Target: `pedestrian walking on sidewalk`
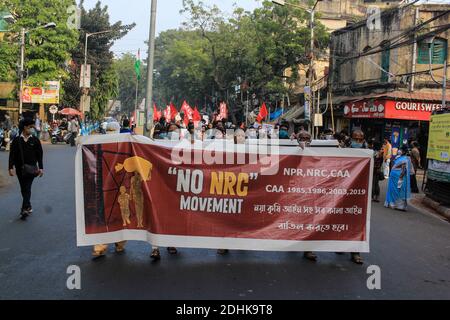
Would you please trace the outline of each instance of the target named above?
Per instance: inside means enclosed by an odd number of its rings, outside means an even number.
[[[31,191],[33,182],[36,177],[42,177],[44,172],[43,169],[43,150],[39,139],[33,135],[35,122],[31,118],[26,118],[20,121],[19,127],[20,135],[13,140],[10,147],[9,166],[9,175],[12,176],[17,175],[20,184],[23,200],[20,215],[22,220],[25,220],[33,211],[31,204]]]

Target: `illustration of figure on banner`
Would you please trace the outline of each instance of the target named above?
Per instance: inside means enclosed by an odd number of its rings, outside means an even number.
[[[130,194],[126,194],[126,187],[121,186],[121,194],[119,197],[121,211],[123,217],[127,215],[126,210],[130,208],[125,204],[132,200],[134,203],[137,221],[137,228],[144,228],[143,220],[144,206],[144,202],[143,183],[151,180],[151,172],[153,168],[152,163],[147,160],[137,156],[134,157],[131,157],[125,160],[123,164],[118,163],[115,167],[117,173],[123,170],[128,173],[135,173],[131,178]],[[125,220],[123,225],[126,226]]]
[[[121,193],[118,198],[118,202],[120,206],[121,215],[123,220],[123,226],[126,227],[131,224],[130,218],[131,214],[130,209],[130,201],[131,199],[130,194],[127,193],[127,190],[125,186],[121,186],[120,189],[120,193]]]

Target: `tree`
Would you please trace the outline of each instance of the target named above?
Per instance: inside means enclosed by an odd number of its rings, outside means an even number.
[[[209,55],[204,49],[205,45],[205,40],[195,31],[171,30],[160,33],[156,41],[156,47],[155,64],[157,71],[155,82],[155,100],[161,105],[169,104],[171,102],[180,105],[185,98],[195,104],[203,103],[203,99],[205,92],[210,92],[211,85],[214,81],[211,75],[212,67]]]
[[[2,7],[13,15],[16,20],[14,24],[10,25],[10,32],[0,44],[0,81],[17,81],[17,63],[19,59],[20,29],[24,28],[30,30],[51,22],[57,23],[55,29],[36,29],[28,33],[26,37],[25,50],[26,54],[25,67],[28,76],[25,81],[34,85],[42,85],[44,81],[59,80],[63,82],[69,78],[67,63],[70,58],[70,51],[77,45],[78,31],[70,29],[67,23],[69,19],[68,8],[75,4],[75,0],[26,0],[2,0]]]
[[[109,100],[117,97],[110,94],[118,93],[118,76],[113,67],[113,60],[114,56],[111,49],[115,42],[125,36],[130,30],[134,28],[135,24],[123,25],[121,21],[111,24],[107,6],[103,6],[99,0],[95,7],[88,11],[84,7],[84,1],[80,1],[80,7],[82,15],[81,24],[81,29],[78,42],[81,44],[72,51],[72,61],[70,69],[71,75],[71,81],[65,84],[65,88],[68,93],[63,102],[65,105],[78,106],[82,92],[79,88],[79,83],[81,66],[84,62],[84,46],[86,33],[92,33],[110,30],[111,32],[88,38],[88,49],[87,60],[91,67],[91,87],[90,91],[91,99],[91,116],[96,119],[103,117]]]
[[[264,1],[262,6],[250,13],[236,6],[232,16],[227,18],[216,6],[206,6],[202,1],[184,0],[182,13],[189,16],[183,30],[171,30],[160,34],[156,43],[156,65],[162,79],[156,85],[158,94],[167,99],[178,99],[179,95],[184,95],[193,101],[202,101],[207,97],[210,103],[215,104],[220,100],[229,100],[230,104],[240,105],[239,99],[230,99],[235,95],[234,87],[245,82],[249,84],[251,92],[266,100],[275,95],[288,94],[289,84],[297,82],[299,64],[307,64],[309,60],[310,31],[307,22],[310,16],[303,10],[277,6],[270,1]],[[319,24],[316,28],[316,48],[321,52],[327,47],[328,37],[324,27]],[[292,69],[292,76],[284,77],[287,69]],[[212,93],[209,97],[205,96],[205,92]]]

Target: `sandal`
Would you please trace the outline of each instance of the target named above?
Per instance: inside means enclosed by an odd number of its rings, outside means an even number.
[[[173,247],[168,247],[167,249],[169,253],[169,254],[174,255],[178,253],[177,249]]]
[[[102,244],[98,244],[100,245],[95,245],[93,248],[92,256],[95,258],[102,257],[106,255],[108,249],[108,245]]]
[[[103,257],[106,256],[106,250],[102,250],[100,251],[94,251],[93,250],[92,255],[94,259],[97,258]]]
[[[314,261],[313,262],[317,261],[317,256],[312,252],[305,252],[304,254],[304,258],[310,261]]]
[[[364,263],[362,257],[358,254],[352,254],[351,257],[351,261],[359,265],[362,265]]]
[[[150,258],[154,260],[155,261],[160,260],[161,258],[159,249],[154,249],[151,254]]]
[[[118,242],[120,243],[115,243],[115,249],[116,253],[123,253],[125,250],[125,243],[127,242]]]

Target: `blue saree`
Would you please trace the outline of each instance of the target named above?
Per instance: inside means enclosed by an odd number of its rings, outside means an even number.
[[[411,191],[410,174],[411,164],[408,156],[404,155],[394,161],[394,164],[391,171],[389,179],[388,188],[386,196],[385,207],[389,207],[393,209],[406,210],[407,206],[407,202],[411,197]]]

